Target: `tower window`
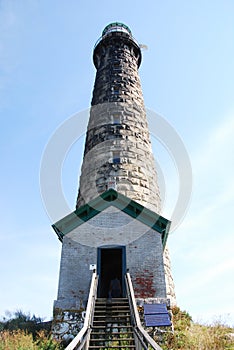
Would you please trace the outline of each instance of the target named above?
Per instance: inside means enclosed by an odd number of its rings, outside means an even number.
[[[113,66],[114,70],[117,69],[121,68],[120,67],[120,62],[119,61],[115,61],[114,63],[113,61]]]
[[[112,94],[117,95],[121,94],[120,93],[120,91],[121,85],[119,84],[113,84],[112,88],[111,89]]]
[[[115,164],[119,164],[120,162],[120,152],[118,151],[113,151],[113,163]]]
[[[112,113],[113,123],[114,124],[120,124],[120,114],[116,113],[114,113],[113,115]]]

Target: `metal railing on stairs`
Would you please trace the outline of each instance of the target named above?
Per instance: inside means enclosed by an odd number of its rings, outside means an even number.
[[[66,346],[65,350],[73,350],[88,349],[90,335],[91,331],[91,327],[93,320],[94,309],[96,297],[97,296],[98,276],[95,270],[94,269],[91,282],[90,289],[87,306],[86,311],[83,328],[80,331],[67,347]]]
[[[127,272],[125,276],[126,289],[130,307],[132,318],[133,327],[135,338],[135,342],[136,350],[147,349],[162,350],[162,349],[146,331],[143,327],[141,323],[137,307],[133,288],[131,280],[130,274]]]

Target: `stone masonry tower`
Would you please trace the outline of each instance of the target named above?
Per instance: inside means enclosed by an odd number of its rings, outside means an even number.
[[[141,86],[138,71],[142,58],[141,50],[128,27],[121,23],[112,23],[103,30],[102,36],[95,45],[93,56],[93,60],[97,70],[86,139],[79,191],[77,202],[77,208],[109,189],[112,188],[157,213],[161,211],[160,193],[158,185],[154,159],[152,151]],[[172,304],[176,303],[168,249],[164,248],[164,262],[167,292]]]
[[[122,297],[126,296],[125,275],[128,269],[132,280],[135,296],[139,303],[164,303],[172,305],[176,304],[174,288],[168,251],[166,244],[171,222],[160,215],[160,195],[143,98],[138,71],[142,59],[141,50],[128,27],[121,23],[111,23],[103,31],[102,36],[95,46],[93,56],[94,63],[97,70],[88,125],[76,207],[75,211],[55,223],[53,227],[62,244],[58,296],[54,303],[54,320],[53,333],[56,337],[69,340],[82,328],[82,311],[86,308],[93,266],[96,267],[98,277],[98,298],[107,298],[110,282],[114,275],[119,277],[122,288]]]
[[[80,188],[77,203],[77,208],[92,199],[112,186],[119,192],[155,211],[160,212],[160,199],[154,160],[152,153],[142,93],[138,71],[141,61],[141,50],[132,36],[130,29],[123,24],[115,23],[106,27],[103,32],[102,37],[95,46],[93,57],[94,63],[97,70],[92,102],[90,117],[86,139],[84,158],[80,182]]]

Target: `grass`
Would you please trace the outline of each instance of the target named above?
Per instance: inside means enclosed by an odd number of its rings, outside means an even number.
[[[226,325],[221,320],[214,322],[210,325],[204,325],[193,322],[191,317],[186,311],[181,311],[177,306],[172,309],[173,315],[174,333],[170,332],[164,333],[163,339],[155,337],[156,342],[159,342],[163,350],[214,350],[234,350],[234,329]],[[61,344],[52,338],[48,330],[41,330],[34,335],[34,333],[21,329],[2,329],[0,332],[0,350],[62,350],[63,348]],[[123,339],[121,345],[126,345]],[[110,346],[115,346],[114,340]]]
[[[49,336],[46,335],[44,331],[39,331],[35,340],[33,339],[33,335],[23,330],[15,330],[13,331],[5,330],[0,332],[0,350],[58,350],[62,349],[59,343],[54,340]]]
[[[184,350],[234,350],[234,339],[230,333],[234,333],[234,329],[224,324],[220,321],[215,322],[211,325],[204,325],[198,324],[193,322],[191,316],[186,312],[182,311],[176,306],[173,310],[173,315],[174,333],[165,333],[164,338],[163,345],[161,345],[163,350],[175,350],[179,349]]]

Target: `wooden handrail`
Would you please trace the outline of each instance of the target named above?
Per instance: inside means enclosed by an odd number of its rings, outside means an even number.
[[[162,349],[147,332],[143,327],[141,323],[136,303],[133,287],[130,275],[127,271],[126,276],[126,284],[128,295],[128,297],[134,318],[135,327],[136,331],[135,333],[145,349],[148,349],[149,346],[153,348],[155,350],[162,350]]]
[[[80,348],[82,348],[83,344],[88,340],[91,330],[90,325],[91,327],[94,310],[94,307],[97,293],[98,277],[95,270],[94,269],[91,282],[90,289],[87,306],[85,316],[84,324],[81,330],[71,342],[65,349],[66,350],[74,350]]]

